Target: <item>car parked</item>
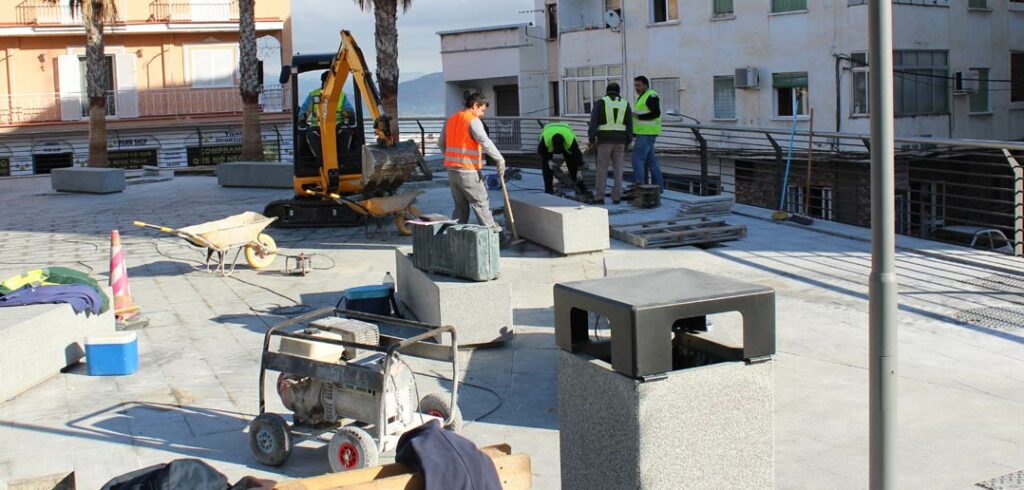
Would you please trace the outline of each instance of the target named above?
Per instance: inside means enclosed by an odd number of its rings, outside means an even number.
[[[946,226],[933,231],[932,238],[941,241],[953,243],[977,249],[997,252],[1012,255],[1014,251],[1013,244],[1000,230],[975,226]]]

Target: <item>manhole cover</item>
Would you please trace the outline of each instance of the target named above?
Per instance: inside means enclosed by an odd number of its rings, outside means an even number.
[[[987,307],[960,311],[955,314],[955,318],[960,322],[998,330],[1016,330],[1024,328],[1024,307]]]
[[[991,276],[971,278],[964,280],[965,283],[984,288],[1001,291],[1012,292],[1019,292],[1024,293],[1024,276],[1008,275],[991,275]]]
[[[1024,490],[1024,470],[1011,473],[989,480],[977,483],[976,486],[990,490]]]

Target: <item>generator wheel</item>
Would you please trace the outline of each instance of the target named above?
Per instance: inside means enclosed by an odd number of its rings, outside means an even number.
[[[437,417],[447,421],[450,414],[451,416],[451,422],[444,426],[445,429],[455,432],[461,432],[463,424],[463,420],[461,412],[457,406],[453,409],[451,405],[451,398],[441,393],[431,393],[422,398],[419,403],[418,412]]]
[[[258,235],[257,240],[260,246],[251,245],[246,245],[245,250],[245,258],[248,264],[254,269],[262,269],[270,266],[275,261],[277,250],[276,243],[272,237],[262,233]]]
[[[292,450],[292,440],[287,423],[280,415],[269,413],[263,413],[254,419],[249,428],[249,441],[251,451],[260,463],[270,466],[280,466],[288,459]]]
[[[401,236],[408,236],[412,234],[412,231],[410,227],[407,223],[408,220],[413,219],[418,219],[422,213],[416,208],[410,206],[408,209],[401,213],[396,214],[395,219],[395,224]]]
[[[330,442],[328,452],[329,462],[333,472],[340,472],[375,466],[378,464],[378,448],[372,437],[363,429],[353,426],[347,426],[341,428],[335,433]]]

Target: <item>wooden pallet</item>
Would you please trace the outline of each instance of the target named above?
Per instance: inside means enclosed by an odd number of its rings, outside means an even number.
[[[729,225],[723,220],[713,220],[686,218],[652,221],[623,225],[610,225],[610,233],[612,237],[626,242],[641,248],[662,248],[692,245],[701,245],[736,240],[746,237],[746,225]]]

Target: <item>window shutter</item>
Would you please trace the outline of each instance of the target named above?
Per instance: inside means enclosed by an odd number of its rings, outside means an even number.
[[[59,90],[61,111],[61,121],[77,121],[82,119],[82,103],[80,63],[78,57],[74,55],[60,55],[58,59]]]
[[[138,97],[136,85],[136,68],[135,64],[136,58],[135,54],[118,54],[115,59],[116,79],[117,85],[116,92],[117,115],[122,118],[135,118],[139,116]]]
[[[808,85],[807,73],[777,73],[773,75],[773,88],[806,88]]]

